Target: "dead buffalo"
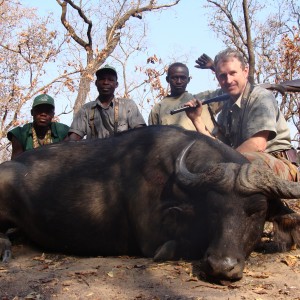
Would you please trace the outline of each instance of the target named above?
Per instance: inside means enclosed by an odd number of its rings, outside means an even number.
[[[300,184],[286,182],[279,179],[269,171],[254,163],[250,164],[243,156],[222,143],[194,132],[186,131],[170,126],[153,126],[129,131],[112,138],[54,144],[36,150],[25,152],[14,161],[6,162],[0,166],[0,221],[2,233],[12,224],[22,229],[31,240],[48,250],[83,255],[118,255],[131,254],[152,257],[156,260],[197,259],[203,258],[208,276],[217,279],[237,280],[241,278],[245,260],[260,239],[269,208],[281,198],[300,198]],[[9,246],[9,242],[4,236],[0,241],[2,255]],[[295,227],[292,236],[296,242],[300,240]],[[283,242],[289,245],[293,242],[290,237]]]

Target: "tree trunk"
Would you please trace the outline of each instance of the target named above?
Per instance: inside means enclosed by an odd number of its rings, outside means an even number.
[[[74,116],[86,102],[87,97],[90,91],[91,83],[92,82],[91,78],[89,74],[85,73],[85,74],[81,76],[79,86],[78,92],[74,105]]]
[[[251,28],[249,20],[248,2],[247,0],[243,0],[243,9],[245,24],[247,39],[247,48],[249,60],[248,62],[249,64],[249,72],[248,79],[251,84],[254,84],[255,63],[255,60],[254,49],[251,34]]]

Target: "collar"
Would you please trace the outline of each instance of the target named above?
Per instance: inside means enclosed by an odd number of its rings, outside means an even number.
[[[247,84],[248,86],[248,81],[247,81],[244,87],[242,92],[239,97],[235,102],[232,102],[231,106],[233,107],[235,105],[239,107],[240,109],[242,105],[242,100],[244,96],[246,90]]]
[[[241,108],[241,102],[243,95],[244,91],[239,97],[234,104],[235,104],[239,107]]]
[[[99,98],[98,96],[95,103],[93,106],[94,107],[98,106],[97,105],[101,107],[103,109],[108,109],[110,107],[113,107],[113,102],[114,104],[115,97],[111,100],[108,106],[108,107],[104,107]]]
[[[181,94],[177,96],[171,96],[171,94],[170,94],[166,96],[174,99],[179,99],[183,97],[184,95],[188,93],[187,89],[186,91],[185,91]]]
[[[58,134],[55,126],[55,122],[51,122],[50,127],[51,132],[51,136],[56,137],[58,137]],[[33,126],[33,124],[32,122],[28,133],[32,136],[33,134],[32,130]]]

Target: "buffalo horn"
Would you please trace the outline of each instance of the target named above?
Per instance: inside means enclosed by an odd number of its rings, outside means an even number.
[[[178,157],[176,163],[176,176],[177,180],[181,185],[191,187],[199,187],[201,186],[208,187],[212,186],[220,191],[228,191],[232,190],[240,165],[232,163],[206,164],[202,172],[198,173],[193,173],[188,170],[186,164],[186,156],[188,152],[195,142],[193,141],[184,148],[181,153]]]
[[[281,178],[273,173],[268,167],[264,166],[259,162],[246,163],[242,165],[233,163],[206,164],[205,168],[199,173],[192,173],[187,169],[186,162],[186,157],[188,152],[195,142],[194,140],[184,148],[178,157],[176,163],[176,176],[179,183],[185,186],[194,187],[204,186],[208,188],[211,186],[220,191],[226,191],[230,192],[234,189],[244,194],[262,193],[268,197],[290,199],[295,199],[300,198],[300,182],[293,182],[281,179]]]
[[[242,165],[239,174],[237,178],[237,189],[241,192],[249,194],[254,193],[262,193],[269,197],[275,197],[287,199],[295,199],[300,198],[300,182],[293,182],[281,179],[281,178],[273,173],[268,167],[264,167],[258,162],[253,161],[253,162]]]

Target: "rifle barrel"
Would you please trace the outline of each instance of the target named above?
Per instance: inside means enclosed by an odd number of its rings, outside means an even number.
[[[228,100],[230,96],[228,94],[224,94],[219,96],[218,96],[208,99],[202,101],[202,103],[203,105],[214,102],[220,102]],[[170,111],[170,113],[171,115],[184,111],[191,109],[195,109],[196,107],[182,106]]]

